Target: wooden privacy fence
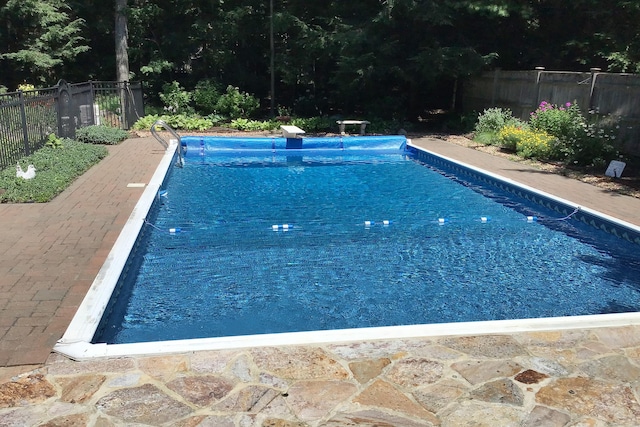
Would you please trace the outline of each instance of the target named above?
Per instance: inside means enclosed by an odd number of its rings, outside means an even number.
[[[105,125],[128,130],[138,118],[144,116],[143,91],[141,82],[89,82],[69,84],[62,80],[54,87],[0,94],[0,169],[15,163],[21,158],[30,154],[44,145],[51,134],[61,137],[74,138],[76,129],[92,125]]]
[[[528,71],[506,71],[498,70],[465,80],[462,98],[463,110],[467,112],[480,112],[488,108],[496,107],[509,108],[515,116],[527,121],[530,113],[536,109],[542,101],[560,105],[569,102],[576,102],[585,114],[594,114],[601,118],[610,115],[617,119],[620,127],[618,137],[623,151],[629,154],[640,155],[640,75],[632,74],[602,73],[599,69],[593,69],[589,72],[546,71],[542,68]]]

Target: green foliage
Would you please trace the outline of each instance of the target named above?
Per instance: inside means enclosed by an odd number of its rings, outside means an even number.
[[[193,93],[193,99],[196,111],[203,115],[208,115],[216,112],[216,106],[221,95],[220,94],[217,84],[211,80],[207,79],[198,82]]]
[[[36,169],[36,175],[31,181],[16,177],[16,168],[12,166],[0,171],[0,189],[6,190],[0,194],[0,202],[45,202],[49,201],[66,188],[78,177],[108,154],[107,149],[103,146],[91,145],[68,139],[64,139],[62,148],[44,147],[31,155],[20,160],[21,165],[33,164]]]
[[[269,131],[274,130],[279,128],[280,124],[275,121],[264,121],[252,120],[244,118],[238,118],[233,120],[232,120],[229,126],[232,128],[244,131]]]
[[[81,142],[86,143],[95,144],[116,145],[124,140],[128,137],[128,132],[121,129],[107,126],[100,125],[98,126],[89,126],[82,128],[76,130],[76,139]]]
[[[54,133],[51,133],[48,137],[45,146],[52,148],[62,148],[65,146],[64,145],[61,138],[57,137]]]
[[[247,93],[239,91],[239,88],[229,85],[227,88],[225,93],[221,95],[216,104],[215,111],[232,119],[243,118],[249,117],[258,109],[259,105],[258,99]]]
[[[159,94],[160,98],[165,106],[165,110],[171,113],[177,114],[190,113],[194,110],[189,106],[192,98],[192,94],[184,89],[177,81],[172,81],[174,82],[163,84],[163,92]]]
[[[6,32],[4,39],[5,44],[0,59],[10,60],[15,67],[24,72],[30,79],[43,83],[55,76],[55,72],[60,70],[64,63],[74,59],[80,54],[89,50],[81,34],[85,24],[84,20],[79,18],[73,19],[71,8],[64,2],[57,0],[9,0],[0,9],[0,18],[9,24],[4,27]]]
[[[557,140],[552,135],[540,130],[529,129],[528,127],[520,127],[511,125],[507,125],[498,132],[498,138],[499,144],[502,148],[517,152],[518,155],[525,158],[534,158],[544,160],[550,158],[553,151],[554,143]]]
[[[317,117],[305,118],[295,117],[291,119],[291,124],[305,130],[306,132],[315,133],[329,132],[334,124],[335,126],[335,121],[332,122],[329,117],[324,116],[322,117]]]
[[[567,164],[584,165],[589,165],[595,162],[600,163],[615,153],[613,142],[616,138],[614,126],[607,126],[602,122],[590,123],[584,116],[576,104],[568,102],[562,106],[553,105],[544,100],[537,109],[531,113],[530,124],[533,129],[543,131],[557,138],[558,142],[551,153],[549,158],[562,161]]]
[[[133,125],[132,129],[137,130],[150,130],[151,126],[158,120],[162,120],[174,129],[191,130],[203,131],[212,127],[214,123],[211,119],[202,117],[197,115],[180,114],[174,115],[155,115],[151,114],[141,118]]]
[[[510,109],[500,108],[493,108],[485,109],[478,117],[475,127],[475,132],[482,133],[490,132],[495,133],[499,132],[503,127],[511,125],[516,126],[522,126],[523,122],[513,116]]]

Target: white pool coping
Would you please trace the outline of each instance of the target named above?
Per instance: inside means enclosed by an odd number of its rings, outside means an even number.
[[[266,346],[280,346],[321,344],[360,341],[435,337],[440,336],[466,335],[507,334],[512,333],[627,326],[640,324],[640,313],[622,313],[560,317],[413,325],[267,334],[120,344],[91,344],[92,340],[147,215],[172,163],[177,146],[174,142],[169,147],[135,207],[62,338],[58,341],[52,350],[75,360],[87,360],[99,358],[172,354],[197,351],[231,349]],[[411,144],[410,139],[407,145],[510,184],[554,200],[632,229],[640,233],[640,227],[585,207],[581,207],[571,202],[484,170],[429,151]]]

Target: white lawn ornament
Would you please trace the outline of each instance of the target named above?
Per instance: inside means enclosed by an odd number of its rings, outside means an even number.
[[[26,172],[22,170],[22,169],[19,163],[17,163],[16,170],[16,177],[21,178],[28,180],[34,178],[36,174],[36,170],[34,166],[35,165],[30,164],[28,167]]]

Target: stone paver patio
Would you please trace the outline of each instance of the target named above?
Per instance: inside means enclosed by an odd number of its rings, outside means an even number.
[[[111,148],[111,154],[50,204],[0,205],[3,230],[0,246],[0,366],[0,418],[0,426],[253,426],[274,427],[335,426],[640,426],[640,326],[452,337],[441,337],[200,352],[158,357],[138,357],[76,362],[49,352],[63,333],[143,190],[126,186],[130,182],[148,182],[162,155],[162,148],[150,138],[139,138]],[[589,185],[527,167],[435,139],[424,138],[413,141],[435,152],[489,170],[640,226],[640,200],[608,193]]]

